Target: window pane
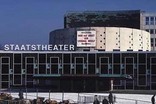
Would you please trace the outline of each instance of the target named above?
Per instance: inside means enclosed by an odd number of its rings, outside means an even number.
[[[154,17],[151,17],[150,20],[153,21],[154,21]]]
[[[145,24],[148,25],[149,25],[149,17],[146,17]]]
[[[149,29],[146,29],[147,32],[149,32]]]
[[[146,21],[149,21],[149,17],[146,17]]]
[[[154,30],[152,29],[150,29],[150,34],[154,34]]]
[[[154,17],[151,17],[150,20],[150,25],[154,25]]]

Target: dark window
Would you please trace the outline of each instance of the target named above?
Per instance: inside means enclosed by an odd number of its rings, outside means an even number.
[[[113,54],[114,59],[113,57],[114,63],[120,63],[120,54]]]
[[[140,54],[138,55],[139,63],[146,63],[146,54]]]
[[[154,17],[151,17],[150,20],[150,25],[154,25]]]
[[[39,74],[45,74],[46,72],[46,65],[39,65]]]
[[[21,54],[14,54],[14,63],[21,63]]]
[[[64,63],[70,63],[70,54],[64,54],[64,58],[63,59]]]
[[[150,29],[150,34],[154,34],[154,30],[152,29]]]
[[[113,65],[113,69],[115,70],[113,70],[114,74],[120,74],[120,65]]]
[[[53,58],[51,57],[50,61],[52,62],[50,63],[57,64],[59,63],[59,58],[57,57],[55,58],[54,56]]]
[[[14,73],[17,74],[21,74],[21,69],[22,71],[21,66],[22,65],[14,65]]]
[[[154,17],[152,17],[151,16],[150,21],[154,21]]]
[[[2,63],[9,63],[9,58],[2,58]]]
[[[14,84],[21,84],[21,75],[14,75]]]
[[[2,70],[1,68],[2,74],[8,74],[9,72],[9,65],[3,65],[1,66]]]
[[[101,74],[108,74],[108,65],[101,65]]]
[[[133,65],[126,65],[126,74],[133,74]],[[132,58],[131,57],[131,59],[132,59]]]
[[[95,65],[90,65],[89,63],[88,68],[88,74],[95,74]]]
[[[76,74],[83,74],[83,65],[76,65]]]
[[[146,17],[145,24],[148,25],[149,25],[149,17]]]
[[[9,76],[7,75],[2,75],[2,81],[9,81]]]
[[[156,58],[151,58],[151,63],[156,63]]]
[[[153,44],[150,45],[153,47]]]
[[[151,43],[153,43],[153,38],[151,38]]]
[[[32,65],[27,65],[27,70],[26,68],[27,72],[26,70],[27,74],[33,74],[33,70],[34,66]]]
[[[141,74],[146,74],[146,65],[139,65],[138,68],[138,73]]]
[[[88,57],[88,62],[91,63],[95,63],[95,54],[89,54]]]
[[[44,54],[39,54],[39,63],[45,63],[46,61],[46,55]]]
[[[146,83],[146,76],[140,76],[138,77],[139,83],[139,85],[145,85]]]
[[[58,74],[58,65],[51,65],[51,74]]]
[[[27,63],[33,63],[33,58],[27,58]]]
[[[146,29],[147,32],[149,32],[149,29]]]
[[[149,17],[146,17],[146,21],[149,21]]]
[[[70,74],[70,65],[63,65],[64,72],[63,70],[64,74]]]

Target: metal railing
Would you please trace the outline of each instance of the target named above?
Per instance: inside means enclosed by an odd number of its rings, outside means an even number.
[[[145,101],[141,100],[131,99],[123,98],[115,97],[114,102],[113,100],[114,104],[151,104],[151,102],[149,101]],[[81,95],[79,94],[77,103],[80,104],[93,104],[95,98],[93,97],[96,95]],[[97,99],[100,100],[98,101],[102,103],[103,99],[107,99],[108,101],[108,96],[101,95],[97,95]]]
[[[97,98],[101,104],[102,104],[103,99],[107,99],[108,101],[108,94],[100,94],[96,93],[98,94],[92,93],[74,93],[76,94],[68,93],[60,92],[59,95],[59,97],[54,97],[55,93],[49,91],[49,94],[48,91],[46,95],[39,94],[41,93],[39,91],[33,93],[35,94],[29,93],[26,91],[24,94],[25,101],[26,100],[33,100],[39,98],[37,97],[42,97],[46,99],[55,100],[59,102],[63,101],[64,100],[69,100],[70,102],[70,104],[93,104],[93,103],[95,99],[95,95],[97,95]],[[140,100],[136,99],[125,98],[119,97],[114,96],[113,99],[114,97],[114,104],[151,104],[151,102],[149,101]],[[13,97],[14,95],[14,100],[4,100],[0,100],[0,104],[21,104],[21,101],[19,100],[15,100],[16,99],[15,96],[18,97],[18,93],[10,93]],[[71,97],[73,97],[74,95],[76,99],[72,99]],[[35,103],[30,103],[33,104]]]

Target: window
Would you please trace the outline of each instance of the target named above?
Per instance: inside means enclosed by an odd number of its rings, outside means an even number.
[[[149,25],[149,17],[146,17],[145,22],[146,25]]]
[[[151,38],[151,46],[154,46],[152,45],[153,43],[153,38]]]
[[[150,29],[150,34],[154,34],[154,30],[152,29]]]
[[[149,32],[149,29],[146,29],[147,32]]]
[[[151,47],[153,47],[153,43],[151,43]]]
[[[150,25],[154,25],[154,17],[150,17]]]

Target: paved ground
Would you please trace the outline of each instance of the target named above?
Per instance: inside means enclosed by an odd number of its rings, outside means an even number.
[[[87,101],[92,102],[93,98],[94,100],[94,95],[103,96],[108,96],[108,93],[24,93],[24,98],[31,99],[35,99],[37,97],[44,97],[46,99],[50,98],[51,99],[59,101],[66,100],[70,100],[72,102],[78,102],[78,98],[80,102],[80,97],[85,97],[84,96],[86,97],[86,100],[84,100],[84,98],[81,99],[82,102],[87,100]],[[125,94],[113,93],[116,97],[116,104],[150,104],[150,100],[152,96],[153,95],[137,94]],[[18,98],[18,94],[17,92],[14,92],[10,93],[12,96]]]
[[[105,95],[107,97],[109,93],[108,92],[92,93],[70,93],[54,92],[27,92],[26,94],[24,90],[24,98],[31,99],[36,99],[38,97],[44,97],[46,99],[50,99],[48,98],[59,101],[65,100],[69,100],[68,99],[72,102],[76,102],[81,101],[81,102],[86,101],[92,102],[94,99],[94,95],[98,95],[100,99],[101,96],[103,98],[101,98],[102,100]],[[114,104],[151,104],[151,98],[154,93],[156,94],[156,93],[155,89],[154,91],[144,90],[146,91],[138,90],[137,91],[131,90],[117,90],[115,91],[114,89],[113,93],[116,97],[116,103]],[[3,90],[3,92],[5,92],[10,93],[13,97],[18,98],[18,90],[10,91]]]

